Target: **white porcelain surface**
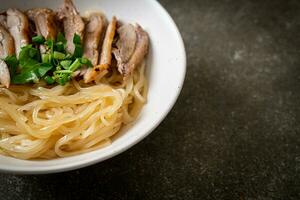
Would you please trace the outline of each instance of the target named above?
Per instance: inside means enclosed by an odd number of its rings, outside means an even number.
[[[126,22],[136,22],[142,25],[150,35],[151,41],[151,49],[148,57],[147,74],[149,81],[149,85],[148,102],[144,107],[138,119],[132,126],[127,128],[110,146],[88,153],[66,158],[62,158],[46,161],[30,161],[20,160],[4,156],[0,156],[0,171],[27,174],[51,173],[75,169],[93,164],[102,161],[118,154],[126,150],[141,140],[154,130],[165,117],[174,104],[181,90],[184,80],[186,68],[186,56],[183,42],[179,32],[175,24],[168,14],[160,5],[157,1],[152,0],[75,0],[76,7],[83,13],[88,10],[98,10],[104,12],[109,19],[114,15]],[[50,0],[46,1],[36,0],[28,0],[24,1],[18,0],[0,0],[1,10],[4,10],[10,7],[16,7],[23,10],[34,7],[49,7],[55,9],[62,3],[62,0]]]

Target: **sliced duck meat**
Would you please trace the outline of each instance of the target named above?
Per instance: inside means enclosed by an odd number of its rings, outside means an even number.
[[[36,30],[37,35],[41,35],[42,36],[46,39],[51,39],[55,40],[58,32],[58,27],[56,21],[56,16],[54,12],[50,9],[42,8],[35,8],[37,9],[32,9],[28,10],[26,14],[30,19],[30,20],[34,22]],[[44,45],[40,45],[40,51],[42,54],[46,52],[46,49]]]
[[[84,79],[86,83],[93,81],[98,71],[102,71],[108,69],[111,64],[112,56],[112,45],[116,31],[117,21],[116,17],[113,17],[111,22],[109,23],[104,39],[102,47],[100,60],[99,65],[95,66],[94,65],[94,69],[88,69],[84,76]]]
[[[13,55],[15,52],[14,45],[14,41],[12,37],[6,28],[1,25],[0,26],[0,83],[8,88],[10,84],[10,75],[8,67],[4,61],[1,59],[5,59],[8,56]]]
[[[113,51],[115,57],[118,63],[118,71],[123,75],[125,79],[132,73],[136,66],[140,64],[141,63],[148,52],[149,44],[149,39],[148,35],[142,28],[142,27],[137,24],[136,26],[130,25],[125,25],[121,26],[118,30],[119,38],[116,44],[117,48]]]
[[[0,83],[6,87],[7,88],[9,87],[10,83],[10,75],[9,70],[7,65],[4,61],[0,59]]]
[[[1,25],[0,26],[0,58],[2,59],[6,58],[6,57],[14,54],[15,53],[14,40],[13,38],[6,28]]]
[[[101,37],[104,31],[105,27],[106,21],[104,17],[101,13],[92,13],[88,16],[87,20],[88,22],[86,26],[84,40],[84,51],[83,56],[87,58],[92,62],[93,66],[95,66],[98,64],[99,54],[99,48]]]
[[[119,36],[117,42],[116,41],[116,46],[117,48],[113,50],[114,55],[117,61],[118,61],[118,65],[120,65],[123,63],[127,63],[133,54],[135,49],[137,40],[137,36],[135,28],[132,24],[128,24],[121,26],[117,31]]]
[[[15,52],[17,56],[17,58],[22,47],[29,44],[29,21],[26,15],[17,9],[8,9],[7,12],[7,26],[9,30],[10,33],[14,39],[15,47]]]
[[[38,35],[42,35],[45,39],[55,39],[57,35],[58,31],[58,27],[57,26],[55,13],[51,9],[41,8],[35,8],[37,9],[32,9],[28,10],[26,14],[27,14],[30,19],[35,23],[36,30]]]
[[[100,69],[108,69],[111,64],[112,54],[112,45],[116,31],[117,21],[116,17],[113,17],[107,29],[106,33],[102,47],[101,55],[100,60]]]
[[[64,3],[63,7],[59,10],[58,15],[59,19],[62,20],[64,29],[65,36],[67,40],[67,48],[66,48],[68,52],[73,54],[75,47],[73,43],[73,38],[75,34],[79,35],[81,39],[81,41],[83,41],[84,31],[85,25],[83,20],[79,14],[72,1],[70,0],[65,0]]]

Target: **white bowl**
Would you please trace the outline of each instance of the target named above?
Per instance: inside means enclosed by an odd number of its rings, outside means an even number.
[[[149,85],[148,101],[137,120],[131,127],[125,128],[125,132],[118,137],[111,145],[101,149],[75,156],[44,161],[33,161],[21,160],[4,156],[0,156],[0,171],[27,174],[37,174],[58,172],[76,169],[102,161],[112,157],[126,150],[144,138],[159,125],[173,106],[181,90],[184,80],[186,68],[186,56],[183,41],[175,24],[169,15],[157,1],[153,0],[84,0],[86,1],[75,0],[74,2],[81,13],[90,10],[98,10],[104,12],[109,20],[114,14],[123,21],[132,23],[137,22],[149,33],[151,41],[151,47],[147,65]],[[12,7],[16,7],[23,10],[36,7],[47,7],[55,9],[61,5],[63,0],[50,0],[46,1],[34,0],[21,1],[17,0],[0,0],[2,10]]]

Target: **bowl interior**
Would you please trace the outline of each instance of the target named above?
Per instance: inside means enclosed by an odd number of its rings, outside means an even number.
[[[49,173],[70,170],[86,166],[109,158],[127,149],[137,143],[151,132],[160,123],[170,110],[174,104],[181,90],[185,75],[186,59],[184,47],[180,34],[176,26],[173,21],[167,13],[156,1],[150,0],[137,1],[135,0],[87,0],[83,1],[77,0],[73,0],[76,6],[83,15],[85,11],[102,11],[109,20],[113,15],[125,22],[135,23],[139,23],[149,34],[151,42],[150,52],[147,59],[147,76],[149,83],[148,101],[135,123],[129,127],[125,127],[111,145],[95,151],[75,156],[44,161],[32,161],[20,160],[4,156],[0,156],[0,171],[8,172],[33,174],[36,173]],[[62,5],[62,0],[53,0],[49,1],[31,0],[25,1],[13,0],[7,1],[1,0],[1,10],[3,11],[11,7],[15,7],[23,10],[36,7],[47,7],[55,9]]]

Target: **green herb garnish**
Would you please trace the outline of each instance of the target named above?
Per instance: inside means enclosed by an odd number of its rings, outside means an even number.
[[[4,60],[9,67],[10,73],[12,76],[16,74],[17,68],[19,64],[19,62],[15,55],[11,55],[13,56],[9,56],[4,59]]]
[[[56,51],[54,51],[53,56],[54,59],[61,60],[65,59],[66,55],[63,53]]]
[[[56,83],[55,82],[55,81],[51,76],[47,75],[44,77],[44,81],[49,85]]]
[[[82,57],[83,53],[83,48],[81,43],[81,39],[79,35],[75,34],[74,33],[73,42],[75,46],[74,52],[73,54],[74,58],[78,58]]]
[[[45,38],[43,36],[40,35],[32,37],[32,42],[35,44],[43,44],[45,42]]]
[[[83,48],[81,39],[79,35],[75,34],[73,38],[73,42],[75,46],[75,51],[71,54],[67,53],[66,48],[67,41],[62,33],[58,33],[56,40],[51,39],[45,40],[45,38],[41,36],[34,36],[32,39],[33,44],[40,45],[44,45],[46,50],[41,56],[39,48],[32,45],[27,45],[22,48],[19,54],[19,59],[15,56],[9,56],[6,58],[4,60],[9,67],[12,83],[17,84],[36,83],[43,79],[49,85],[56,83],[63,85],[70,81],[74,72],[79,69],[83,66],[92,67],[91,61],[86,58],[82,58],[83,52]]]
[[[60,64],[63,68],[67,70],[67,68],[68,70],[73,61],[71,60],[64,60],[60,62]]]

